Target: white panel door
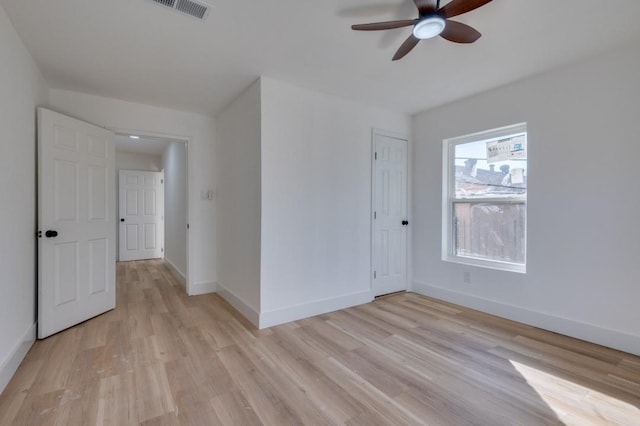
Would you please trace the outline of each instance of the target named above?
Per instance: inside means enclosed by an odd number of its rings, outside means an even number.
[[[372,289],[375,296],[406,290],[407,286],[407,228],[408,224],[407,209],[407,193],[408,189],[407,174],[407,156],[408,144],[406,140],[375,133],[374,138],[374,147],[373,230],[373,280]]]
[[[112,209],[115,204],[115,173],[113,133],[104,129],[43,108],[38,108],[38,232],[39,236],[38,253],[38,338],[42,339],[107,311],[115,308],[115,220]]]
[[[163,190],[164,172],[155,172],[124,170],[119,170],[119,208],[120,212],[119,243],[119,261],[127,261],[158,258],[163,257],[164,188]]]

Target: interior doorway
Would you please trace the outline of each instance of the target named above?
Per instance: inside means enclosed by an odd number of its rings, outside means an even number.
[[[163,258],[175,277],[186,286],[188,282],[188,246],[188,141],[175,138],[131,132],[120,131],[115,135],[116,157],[116,169],[118,194],[116,207],[118,244],[118,261],[125,261],[138,259]]]

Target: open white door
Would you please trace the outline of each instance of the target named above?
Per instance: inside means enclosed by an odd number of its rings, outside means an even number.
[[[42,339],[107,311],[115,308],[115,219],[111,207],[115,205],[115,172],[113,135],[110,131],[43,108],[38,108],[38,224],[39,228],[38,261],[38,338]]]
[[[119,261],[127,261],[159,258],[163,257],[164,190],[163,186],[165,173],[144,171],[119,170],[119,210],[120,214],[119,241]]]
[[[407,286],[407,234],[408,218],[407,214],[408,170],[407,158],[408,146],[407,140],[392,137],[376,132],[374,138],[373,227],[373,280],[372,289],[375,296],[406,290]]]

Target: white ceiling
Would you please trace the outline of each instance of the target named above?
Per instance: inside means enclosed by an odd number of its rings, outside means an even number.
[[[167,147],[173,140],[164,138],[133,135],[138,137],[138,139],[133,139],[127,134],[115,134],[115,146],[116,150],[121,151],[143,154],[148,155],[161,156]]]
[[[353,32],[350,24],[417,17],[412,0],[279,0],[261,1],[207,0],[214,7],[206,23],[180,14],[145,0],[0,0],[23,40],[53,87],[216,115],[252,82],[262,75],[307,88],[408,113],[414,113],[486,90],[614,48],[622,44],[640,42],[640,0],[496,0],[483,7],[455,19],[473,26],[484,35],[476,44],[460,45],[437,39],[424,41],[402,61],[392,62],[391,58],[397,48],[410,33],[410,28],[379,32]]]

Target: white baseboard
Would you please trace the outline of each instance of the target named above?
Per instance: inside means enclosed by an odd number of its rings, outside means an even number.
[[[172,274],[186,289],[188,295],[191,296],[213,293],[217,291],[217,283],[213,282],[200,282],[191,284],[187,286],[186,274],[182,271],[169,259],[165,257],[165,261],[169,269]]]
[[[165,257],[164,260],[173,276],[184,286],[186,287],[186,274],[184,273],[178,268],[176,266],[171,260]]]
[[[218,287],[217,282],[200,282],[198,283],[193,283],[188,285],[187,292],[189,296],[195,296],[205,294],[213,293],[217,291]]]
[[[255,326],[258,327],[260,315],[257,309],[244,301],[239,297],[232,292],[227,289],[222,285],[218,284],[217,293],[237,310]]]
[[[0,364],[0,393],[2,392],[13,376],[24,358],[33,344],[36,338],[36,331],[37,323],[34,323],[14,346],[5,358]]]
[[[464,293],[457,292],[442,288],[413,281],[412,290],[416,293],[442,300],[522,323],[619,350],[640,356],[640,336],[605,328],[591,324],[577,321],[491,300]]]
[[[353,293],[333,298],[320,300],[261,313],[259,323],[259,328],[262,329],[297,320],[327,313],[371,302],[373,298],[371,291]]]

